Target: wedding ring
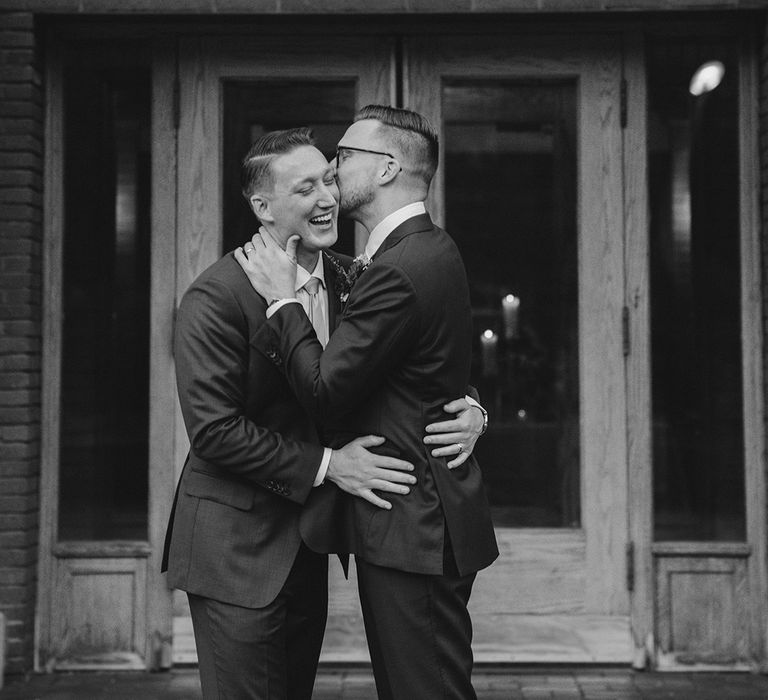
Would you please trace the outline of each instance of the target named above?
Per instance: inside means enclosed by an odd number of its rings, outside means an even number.
[[[245,251],[246,255],[248,254],[255,249],[253,245],[250,245],[250,248],[244,248],[244,253]]]
[[[455,443],[455,445],[454,446],[458,448],[458,453],[460,454],[462,453],[464,448],[464,444],[460,442],[459,443]]]

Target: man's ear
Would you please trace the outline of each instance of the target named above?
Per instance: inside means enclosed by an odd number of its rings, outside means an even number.
[[[389,158],[386,162],[384,169],[380,171],[380,184],[385,184],[392,181],[402,169],[402,168],[399,162],[396,158]]]
[[[261,193],[256,193],[250,196],[249,201],[252,210],[258,219],[263,222],[274,223],[274,218],[271,213],[271,209],[269,199]]]

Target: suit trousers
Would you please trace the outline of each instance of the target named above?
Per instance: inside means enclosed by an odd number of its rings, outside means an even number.
[[[263,608],[255,609],[240,607],[188,593],[197,650],[203,700],[311,700],[327,615],[328,583],[328,555],[314,553],[302,544],[285,583],[275,600]]]
[[[471,683],[472,663],[472,625],[467,606],[476,574],[460,576],[447,556],[443,575],[416,574],[370,564],[357,557],[356,564],[363,617],[379,700],[476,700],[476,695]]]

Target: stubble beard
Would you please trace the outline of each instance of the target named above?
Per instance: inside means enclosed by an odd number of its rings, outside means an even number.
[[[341,183],[339,183],[340,193],[339,214],[343,216],[351,216],[362,207],[373,201],[375,195],[374,188],[372,184],[363,185],[356,188],[345,189]]]

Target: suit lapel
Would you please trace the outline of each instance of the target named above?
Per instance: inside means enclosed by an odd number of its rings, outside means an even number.
[[[401,240],[407,236],[415,233],[432,230],[435,227],[428,213],[418,215],[406,220],[391,232],[385,239],[371,259],[374,260],[387,250],[395,246]]]

